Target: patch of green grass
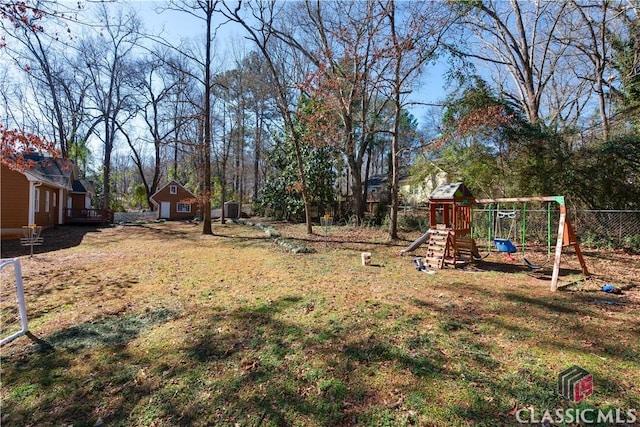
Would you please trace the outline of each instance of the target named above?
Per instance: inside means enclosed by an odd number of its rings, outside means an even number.
[[[40,387],[38,384],[22,384],[10,391],[8,398],[16,400],[24,401],[37,394]]]
[[[445,332],[452,332],[461,330],[465,328],[465,324],[459,320],[452,318],[441,318],[438,323],[438,327]]]
[[[405,413],[383,406],[375,405],[363,413],[357,420],[357,425],[362,425],[384,427],[402,427],[416,424],[415,414],[409,413]]]
[[[347,396],[347,388],[340,379],[332,378],[326,378],[318,381],[318,388],[323,395],[331,401],[342,400]]]
[[[56,347],[63,347],[76,350],[102,345],[111,345],[124,344],[153,327],[177,316],[175,311],[167,309],[160,309],[143,313],[131,313],[120,316],[114,316],[106,317],[89,322],[85,322],[56,332],[46,337],[45,341]]]

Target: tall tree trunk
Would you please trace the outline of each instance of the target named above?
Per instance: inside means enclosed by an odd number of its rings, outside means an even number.
[[[394,240],[398,240],[397,228],[399,197],[399,143],[398,139],[399,131],[399,119],[401,114],[400,93],[399,91],[396,91],[395,108],[394,128],[392,138],[392,149],[391,156],[392,164],[391,187],[391,203],[389,228],[388,235],[389,239]]]
[[[371,155],[372,157],[373,148],[372,144],[369,144],[367,151],[367,160],[365,168],[365,172],[363,189],[363,193],[364,203],[367,203],[368,191],[368,182],[370,177]]]
[[[208,0],[206,14],[206,41],[205,64],[205,83],[204,106],[204,139],[203,144],[204,178],[204,187],[203,185],[204,194],[201,194],[203,210],[203,224],[202,235],[212,235],[211,212],[211,196],[212,192],[211,179],[211,91],[211,41],[213,6],[213,1]]]
[[[111,156],[113,147],[112,143],[112,139],[111,130],[109,124],[109,118],[105,116],[105,135],[103,175],[103,201],[102,205],[103,209],[110,209],[110,198],[111,188],[110,184],[111,174]]]
[[[399,196],[399,127],[402,111],[401,97],[402,85],[402,68],[403,52],[396,32],[395,9],[395,5],[394,0],[389,1],[388,15],[392,41],[396,55],[394,59],[393,98],[394,108],[391,153],[391,204],[388,237],[392,240],[398,240],[397,227]]]
[[[352,202],[351,204],[353,212],[360,221],[364,214],[363,188],[361,175],[362,165],[362,159],[357,159],[354,155],[350,155],[347,157],[349,166],[351,170],[351,182]]]
[[[172,177],[173,179],[177,179],[178,159],[178,142],[177,139],[174,146],[173,157],[173,172]]]
[[[258,200],[259,186],[259,182],[260,173],[259,169],[261,157],[261,147],[262,143],[261,138],[261,123],[262,119],[260,114],[256,114],[256,132],[254,142],[255,145],[254,150],[254,181],[253,196],[254,200]]]
[[[302,142],[295,125],[293,114],[289,107],[288,89],[274,61],[274,57],[268,48],[270,40],[275,40],[273,27],[272,27],[276,2],[266,2],[251,10],[256,14],[251,19],[260,21],[259,29],[255,29],[240,15],[241,7],[233,8],[223,2],[223,13],[225,17],[241,25],[247,32],[249,39],[254,41],[263,55],[269,70],[277,96],[277,107],[284,120],[286,129],[291,135],[295,149],[301,193],[305,209],[305,217],[307,234],[313,234],[313,227],[311,219],[311,208],[304,170],[304,164],[301,149]],[[249,4],[249,8],[253,7]]]

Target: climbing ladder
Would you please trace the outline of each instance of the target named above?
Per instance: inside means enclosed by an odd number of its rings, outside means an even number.
[[[454,266],[467,264],[473,261],[475,256],[477,256],[477,248],[474,241],[468,234],[457,236],[453,230],[447,230],[431,229],[429,232],[429,242],[427,252],[425,258],[425,266],[432,269],[440,269],[447,265],[452,265]]]
[[[439,269],[443,268],[446,256],[448,258],[451,245],[451,238],[449,230],[440,230],[432,229],[430,232],[429,244],[425,258],[425,266],[432,269]]]

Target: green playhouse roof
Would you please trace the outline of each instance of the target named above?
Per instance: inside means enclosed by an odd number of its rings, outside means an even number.
[[[462,182],[457,182],[455,183],[443,184],[437,187],[433,192],[430,197],[431,200],[447,200],[460,199],[475,198]]]

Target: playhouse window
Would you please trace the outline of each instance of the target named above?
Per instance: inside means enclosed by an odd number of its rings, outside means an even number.
[[[170,188],[170,194],[177,194],[177,186],[175,185],[171,185]]]
[[[177,212],[182,213],[190,213],[191,211],[191,205],[186,203],[179,203],[181,202],[177,203]]]
[[[39,212],[40,210],[40,191],[37,187],[35,190],[34,199],[35,197],[34,204],[34,212]]]
[[[45,191],[45,211],[47,214],[50,210],[50,193],[47,189],[47,191]]]

